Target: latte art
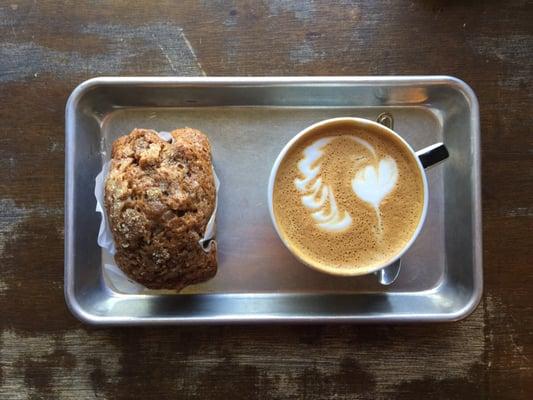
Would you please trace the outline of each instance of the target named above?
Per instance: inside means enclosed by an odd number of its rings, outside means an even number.
[[[394,188],[396,184],[398,175],[396,162],[392,158],[388,156],[379,161],[379,165],[377,169],[372,165],[365,166],[362,170],[358,171],[355,177],[352,181],[352,188],[355,194],[362,200],[372,205],[374,208],[378,222],[378,231],[381,236],[382,230],[382,221],[379,207],[381,202]]]
[[[344,231],[352,225],[352,218],[349,212],[345,210],[339,210],[332,187],[323,182],[320,173],[321,166],[320,161],[325,155],[327,145],[337,138],[329,137],[316,140],[303,151],[304,158],[298,164],[298,168],[303,177],[294,180],[295,187],[303,194],[301,198],[303,206],[311,210],[320,209],[310,214],[316,223],[317,227],[325,231],[334,232]],[[355,136],[346,136],[351,140],[363,146],[371,155],[370,163],[361,167],[357,172],[351,183],[354,194],[362,200],[370,204],[374,207],[378,221],[379,231],[381,233],[381,218],[379,208],[381,201],[394,189],[398,175],[396,162],[392,157],[388,156],[378,161],[375,149],[371,144],[364,140]]]
[[[294,143],[279,164],[273,187],[272,203],[273,211],[280,235],[289,248],[302,260],[321,269],[343,274],[384,264],[402,250],[412,237],[421,219],[424,203],[424,182],[417,161],[412,153],[400,140],[378,128],[364,127],[342,121],[317,128]]]
[[[398,175],[396,163],[391,157],[387,157],[379,161],[379,165],[377,169],[372,165],[368,165],[358,171],[355,177],[352,181],[352,187],[355,194],[362,200],[369,203],[375,208],[379,208],[379,205],[384,198],[388,194],[393,190],[396,183]]]
[[[311,210],[319,210],[311,213],[312,218],[316,221],[318,227],[326,231],[334,232],[338,231],[342,231],[348,228],[352,222],[351,216],[348,212],[339,210],[335,198],[332,188],[323,182],[320,176],[320,164],[313,166],[324,154],[323,148],[333,140],[333,138],[324,138],[318,140],[304,150],[304,157],[298,164],[298,168],[304,177],[301,179],[295,179],[294,184],[299,191],[304,193],[301,198],[303,206]]]

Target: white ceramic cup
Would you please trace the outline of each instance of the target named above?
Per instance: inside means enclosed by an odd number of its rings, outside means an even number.
[[[272,222],[277,233],[283,243],[300,262],[314,269],[334,275],[351,276],[370,274],[396,264],[399,272],[398,260],[406,253],[418,236],[424,224],[428,207],[428,186],[426,174],[424,169],[439,162],[448,157],[448,153],[442,142],[415,152],[407,142],[395,132],[382,124],[367,119],[347,117],[324,120],[310,126],[301,131],[289,141],[281,151],[274,163],[270,175],[268,187],[268,206]],[[274,186],[280,164],[286,155],[299,140],[319,129],[339,122],[351,124],[357,128],[370,131],[378,130],[387,135],[395,137],[413,159],[418,167],[422,179],[423,191],[423,209],[417,226],[410,239],[402,249],[391,259],[387,260],[384,264],[376,266],[340,269],[326,269],[318,263],[313,263],[308,260],[301,259],[291,243],[284,239],[274,215],[273,202],[273,196]]]

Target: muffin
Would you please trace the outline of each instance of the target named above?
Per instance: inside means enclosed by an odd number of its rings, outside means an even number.
[[[150,289],[168,289],[179,290],[188,285],[205,281],[213,277],[217,272],[216,243],[212,241],[203,245],[199,242],[203,237],[208,223],[215,208],[216,194],[209,141],[202,132],[189,128],[173,130],[170,141],[163,140],[155,131],[146,129],[134,129],[130,134],[121,137],[113,143],[110,167],[105,184],[105,207],[116,248],[115,261],[126,275]]]

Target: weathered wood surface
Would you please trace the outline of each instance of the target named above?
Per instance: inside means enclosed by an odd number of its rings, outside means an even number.
[[[317,1],[211,2],[201,1],[90,2],[14,1],[0,3],[0,399],[167,398],[220,399],[427,398],[440,399],[531,398],[533,391],[533,177],[532,92],[533,7],[531,1]],[[63,265],[64,104],[69,93],[80,81],[97,75],[307,75],[452,74],[469,82],[479,97],[482,122],[484,250],[485,295],[475,314],[460,323],[416,326],[248,326],[127,329],[93,329],[80,325],[66,310],[62,292]]]

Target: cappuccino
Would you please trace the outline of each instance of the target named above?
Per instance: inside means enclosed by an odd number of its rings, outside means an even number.
[[[382,129],[370,126],[363,128],[353,123],[342,121],[317,127],[292,145],[281,161],[275,177],[272,198],[273,213],[280,235],[290,249],[305,263],[327,272],[346,275],[358,274],[394,260],[412,238],[421,220],[424,207],[424,181],[415,157],[405,143]]]

